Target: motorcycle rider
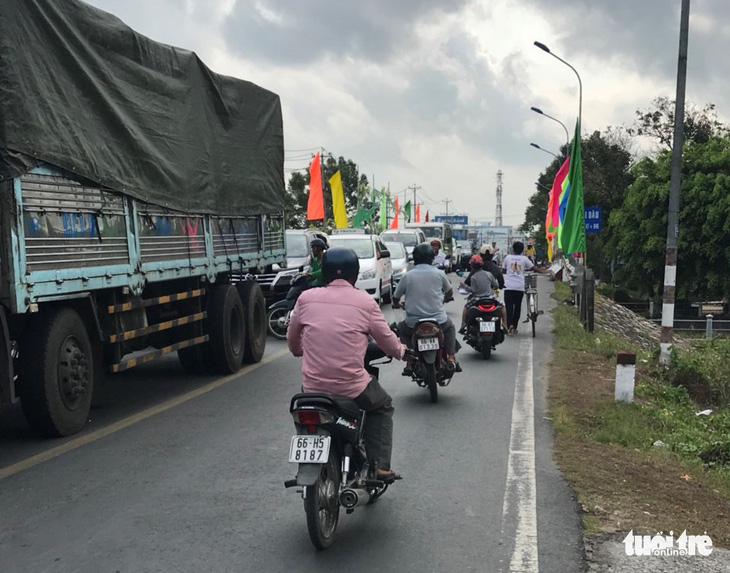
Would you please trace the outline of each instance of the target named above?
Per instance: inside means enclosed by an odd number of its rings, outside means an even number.
[[[447,363],[448,361],[457,373],[462,371],[456,359],[456,334],[454,324],[447,316],[443,303],[453,300],[453,289],[446,275],[432,265],[435,256],[433,248],[427,243],[420,243],[413,250],[414,267],[400,280],[393,296],[393,308],[401,308],[400,299],[405,295],[407,300],[405,321],[399,323],[399,332],[402,343],[411,344],[414,327],[420,319],[431,319],[437,321],[443,332]],[[411,376],[412,366],[409,360],[402,375]]]
[[[434,252],[434,258],[432,264],[442,270],[447,270],[449,263],[445,253],[440,250],[442,245],[439,239],[433,239],[430,244]]]
[[[370,335],[386,354],[399,359],[403,358],[406,348],[390,329],[377,303],[366,293],[354,287],[359,271],[359,259],[351,248],[336,247],[326,251],[322,260],[322,273],[327,285],[323,288],[315,288],[303,292],[297,301],[287,333],[288,347],[294,356],[302,356],[302,388],[304,392],[324,393],[347,397],[355,401],[367,413],[364,431],[365,448],[371,461],[377,463],[379,479],[393,480],[401,477],[391,470],[393,410],[391,398],[376,379],[370,376],[364,368],[364,359]]]
[[[471,293],[463,309],[461,327],[459,331],[460,334],[465,334],[467,327],[466,323],[468,308],[473,305],[473,301],[484,298],[495,298],[495,294],[493,289],[498,288],[499,283],[491,273],[483,269],[483,258],[479,255],[473,255],[470,260],[470,265],[472,269],[471,275],[459,286]]]
[[[321,286],[325,283],[322,272],[322,259],[327,246],[324,240],[320,238],[315,238],[310,242],[310,246],[312,254],[310,261],[311,269],[308,274],[310,278],[310,286]]]

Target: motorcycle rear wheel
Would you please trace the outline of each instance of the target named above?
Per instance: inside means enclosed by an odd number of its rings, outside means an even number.
[[[282,323],[287,313],[286,308],[276,308],[268,311],[267,316],[267,325],[269,333],[277,339],[282,340],[286,340],[286,336],[287,328]]]
[[[427,386],[429,390],[430,398],[431,403],[438,403],[438,387],[436,373],[436,369],[435,364],[425,364],[424,370],[425,372],[425,381]]]
[[[331,447],[328,462],[322,466],[320,475],[314,485],[308,487],[304,501],[304,507],[307,520],[308,532],[312,543],[319,551],[328,548],[333,542],[339,518],[340,459],[336,451]]]
[[[487,340],[483,340],[482,343],[481,351],[482,357],[484,360],[489,360],[491,357],[491,341]]]

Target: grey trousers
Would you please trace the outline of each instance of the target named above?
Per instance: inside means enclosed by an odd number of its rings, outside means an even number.
[[[391,397],[382,387],[376,377],[372,379],[361,394],[354,399],[360,408],[366,412],[364,435],[365,446],[369,460],[376,462],[379,469],[390,470],[393,437],[393,414],[394,410]]]
[[[456,345],[456,331],[453,323],[449,318],[446,322],[439,324],[444,334],[444,346],[447,355],[455,355],[457,350]],[[413,328],[408,326],[404,321],[398,324],[398,330],[401,342],[405,344],[410,348],[412,343]]]

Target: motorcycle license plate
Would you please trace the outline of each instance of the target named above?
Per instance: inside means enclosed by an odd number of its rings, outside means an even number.
[[[309,436],[300,435],[296,435],[292,437],[289,455],[289,462],[296,463],[325,463],[328,458],[331,440],[330,436],[313,435]]]
[[[418,351],[438,350],[439,346],[438,339],[436,338],[425,338],[421,339],[418,339]]]
[[[481,322],[480,323],[480,332],[496,332],[496,325],[494,322],[490,321],[483,321]]]

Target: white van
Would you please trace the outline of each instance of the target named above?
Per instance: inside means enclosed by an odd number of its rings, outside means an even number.
[[[380,236],[383,241],[388,242],[399,242],[404,245],[408,254],[409,258],[412,258],[413,247],[423,242],[426,242],[426,237],[421,229],[417,228],[408,228],[406,229],[393,229],[384,231]]]
[[[426,243],[435,238],[440,240],[443,248],[443,252],[449,257],[455,256],[455,243],[451,224],[442,222],[430,222],[426,223],[406,223],[406,231],[416,227],[421,230],[425,236]]]

